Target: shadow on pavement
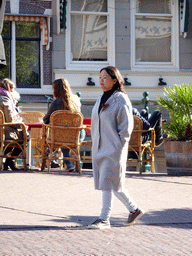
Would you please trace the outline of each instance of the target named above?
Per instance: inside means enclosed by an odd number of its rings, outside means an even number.
[[[151,225],[155,225],[166,226],[166,227],[170,225],[170,226],[178,224],[192,224],[192,209],[190,208],[174,208],[170,209],[166,209],[161,211],[155,211],[149,212],[143,215],[141,219],[140,217],[140,221],[142,224]],[[192,227],[192,226],[190,227],[191,229]]]
[[[25,171],[21,169],[20,171],[14,171],[10,170],[6,171],[0,171],[0,174],[13,174],[24,173],[26,174],[31,173],[29,174],[34,173],[45,175],[47,174],[48,175],[60,175],[69,176],[73,177],[74,176],[82,178],[85,177],[93,177],[93,173],[92,170],[82,170],[82,174],[80,174],[74,171],[75,172],[71,172],[71,173],[64,170],[56,169],[51,169],[50,173],[48,173],[46,169],[42,172],[40,170],[33,168],[35,169]]]
[[[186,229],[192,229],[192,209],[188,208],[184,209],[175,208],[171,209],[166,209],[162,211],[155,211],[146,213],[133,225],[151,225],[165,227],[170,227]],[[76,223],[84,226],[89,224],[98,218],[95,216],[70,216],[69,218],[63,219],[53,219],[50,221],[62,223],[61,222],[65,223],[67,222],[72,223]],[[111,217],[111,225],[117,227],[125,227],[126,223],[127,217],[123,218],[119,218]]]
[[[169,176],[166,174],[154,173],[156,174],[146,173],[141,174],[137,173],[126,173],[126,178],[138,179],[147,180],[158,182],[168,183],[177,184],[183,184],[192,186],[192,178],[189,179],[189,176]],[[179,179],[180,177],[182,181],[179,181]]]
[[[164,228],[190,229],[192,229],[192,209],[188,208],[184,209],[175,208],[171,209],[166,209],[162,211],[155,211],[146,213],[138,220],[133,225],[139,226],[143,225],[148,226],[156,226]],[[26,230],[44,230],[51,229],[70,230],[76,229],[81,230],[86,229],[88,225],[97,219],[97,216],[90,216],[74,215],[66,217],[53,216],[47,215],[53,218],[47,220],[47,225],[0,225],[0,231],[7,230],[19,231]],[[111,226],[120,228],[125,227],[129,227],[126,225],[127,217],[111,217]],[[54,224],[49,225],[49,222]]]

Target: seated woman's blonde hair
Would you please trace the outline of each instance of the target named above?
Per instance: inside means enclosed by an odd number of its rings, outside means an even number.
[[[15,87],[16,87],[14,82],[7,78],[6,78],[0,81],[0,87],[4,88],[5,89],[10,92],[12,90],[10,89],[15,89]]]

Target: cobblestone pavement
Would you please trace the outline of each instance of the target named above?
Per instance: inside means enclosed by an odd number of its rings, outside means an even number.
[[[0,172],[0,179],[1,183],[0,190],[1,197],[0,206],[0,216],[1,220],[0,229],[0,255],[120,255],[174,255],[192,255],[192,250],[191,246],[192,242],[192,202],[191,198],[192,186],[192,177],[169,177],[164,174],[156,174],[154,175],[147,173],[140,175],[136,173],[128,173],[126,179],[126,185],[130,193],[137,203],[146,212],[133,226],[123,226],[126,220],[128,215],[123,205],[117,200],[115,200],[111,218],[112,229],[103,231],[97,230],[89,230],[85,227],[99,215],[101,206],[101,195],[100,191],[95,191],[93,185],[92,170],[84,170],[81,176],[75,173],[69,174],[61,171],[55,170],[49,174],[45,172],[41,173],[35,171],[27,172]]]
[[[136,225],[129,227],[114,227],[110,230],[105,231],[89,230],[82,228],[65,228],[45,229],[41,228],[27,229],[19,229],[3,231],[0,232],[0,247],[1,255],[155,255],[163,255],[167,256],[180,255],[192,255],[192,250],[191,246],[192,240],[191,232],[192,224],[170,224],[168,225]]]

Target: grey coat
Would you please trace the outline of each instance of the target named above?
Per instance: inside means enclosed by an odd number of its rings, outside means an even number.
[[[100,104],[101,96],[98,99],[92,111],[92,123],[91,127],[92,139],[92,154],[93,170],[95,189],[105,190],[108,191],[112,190],[117,191],[122,191],[124,188],[124,183],[126,167],[126,163],[128,151],[128,145],[133,127],[133,122],[132,107],[129,99],[126,94],[121,92],[115,91],[110,98],[106,101],[105,105],[105,109],[101,109],[99,116],[98,113],[98,109]]]
[[[9,97],[2,94],[0,94],[0,109],[4,114],[6,124],[7,123],[11,123],[20,122],[20,119],[16,111],[15,112],[15,107],[12,100]],[[18,126],[8,127],[7,127],[5,131],[5,135],[6,139],[19,140],[17,139],[21,140],[23,137],[23,135],[19,125]]]

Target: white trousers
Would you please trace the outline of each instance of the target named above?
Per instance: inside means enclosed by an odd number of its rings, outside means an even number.
[[[129,194],[127,190],[123,191],[125,192],[107,191],[102,191],[102,208],[101,213],[99,219],[106,220],[108,221],[110,218],[112,208],[114,199],[114,195],[123,203],[128,210],[129,212],[133,212],[137,209],[137,205],[136,204],[132,198]]]

